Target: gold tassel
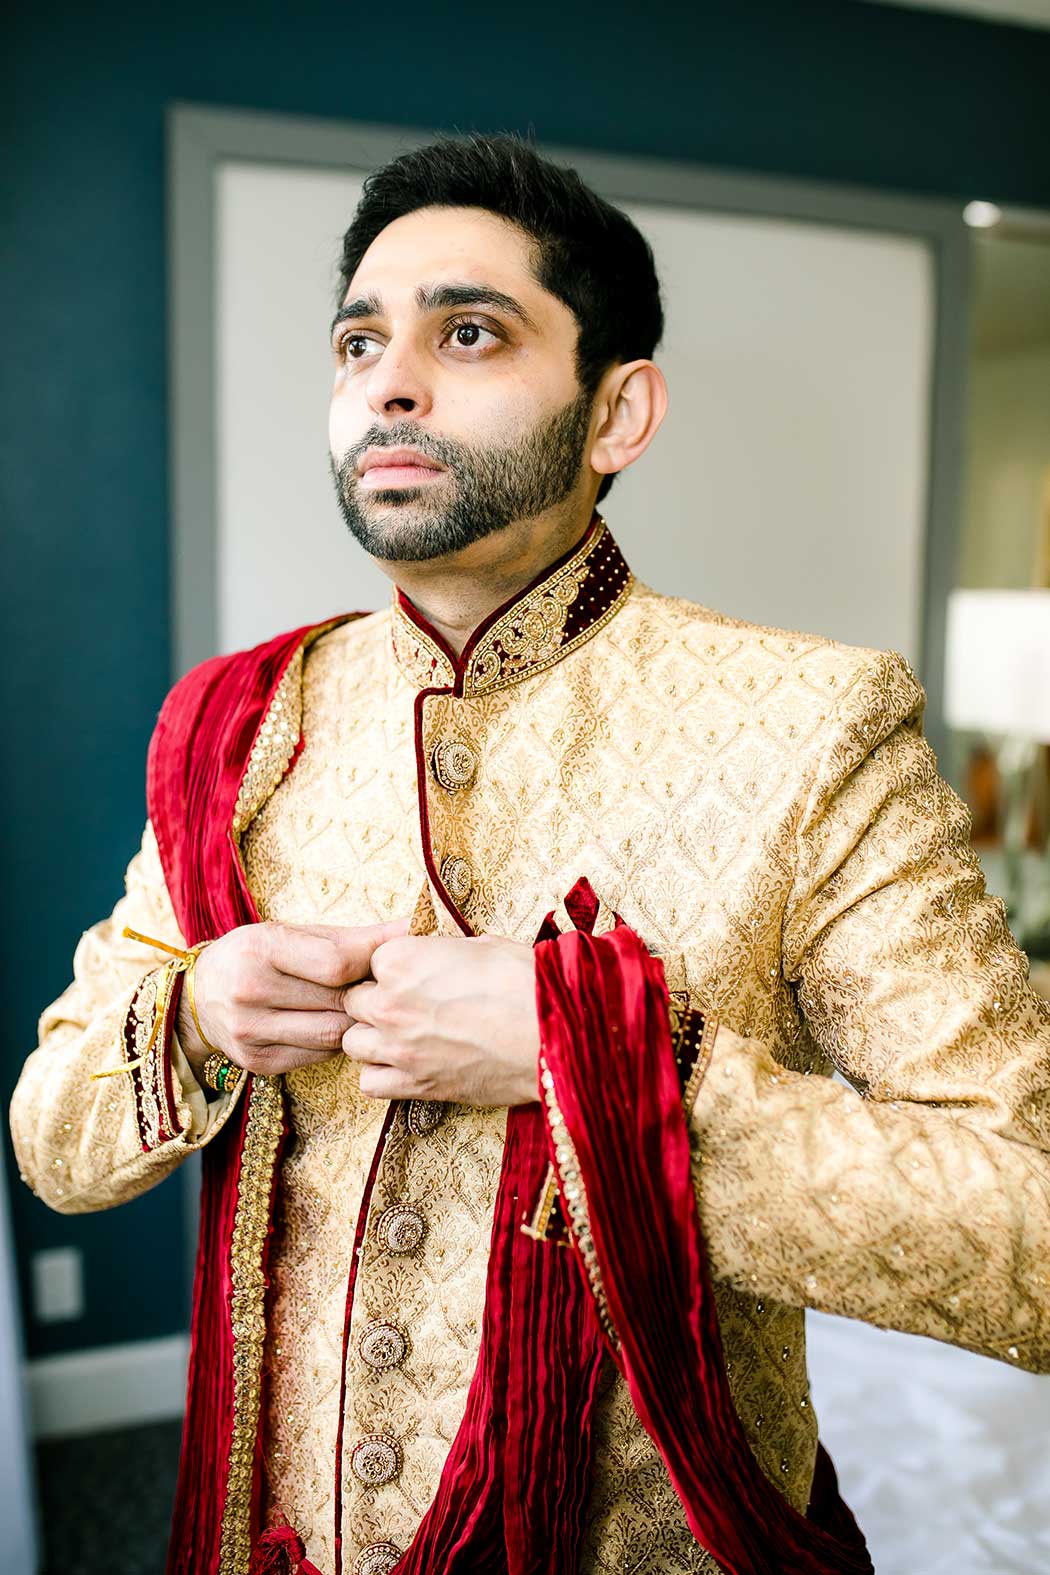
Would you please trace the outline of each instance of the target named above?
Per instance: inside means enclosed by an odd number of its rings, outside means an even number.
[[[187,965],[193,960],[194,951],[177,948],[161,940],[147,936],[126,926],[121,933],[124,937],[143,944],[159,949],[180,960]]]

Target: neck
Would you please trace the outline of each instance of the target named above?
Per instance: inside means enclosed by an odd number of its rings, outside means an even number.
[[[379,564],[458,657],[473,632],[492,612],[518,595],[551,564],[571,550],[582,539],[594,514],[592,505],[556,522],[547,517],[516,523],[446,558],[422,562],[383,562]]]

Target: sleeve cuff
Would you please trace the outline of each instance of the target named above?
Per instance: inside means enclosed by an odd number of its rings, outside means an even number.
[[[119,1042],[133,1089],[137,1127],[142,1151],[148,1153],[180,1136],[183,1129],[177,1105],[170,1052],[182,983],[182,971],[171,962],[145,976],[135,991],[120,1027]]]
[[[242,1077],[230,1093],[209,1098],[193,1071],[175,1032],[184,971],[177,961],[148,974],[138,986],[122,1022],[119,1038],[123,1049],[124,1067],[132,1084],[138,1133],[142,1151],[147,1154],[178,1138],[189,1148],[202,1146],[219,1130],[236,1104],[240,1088],[249,1080]]]

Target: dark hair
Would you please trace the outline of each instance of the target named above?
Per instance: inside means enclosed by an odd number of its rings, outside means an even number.
[[[576,171],[541,158],[532,146],[515,135],[448,137],[402,155],[370,175],[342,245],[339,303],[371,242],[394,220],[427,206],[474,207],[489,211],[517,225],[537,245],[533,271],[540,285],[570,308],[579,326],[576,354],[577,375],[584,391],[593,395],[604,372],[612,365],[652,355],[663,333],[663,312],[651,246],[628,217],[589,188]],[[614,478],[606,475],[597,495],[604,498]]]

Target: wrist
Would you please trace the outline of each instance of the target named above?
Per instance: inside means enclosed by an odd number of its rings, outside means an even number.
[[[195,1024],[185,989],[180,994],[175,1026],[175,1031],[180,1047],[196,1078],[200,1083],[203,1065],[211,1051],[203,1044]]]

